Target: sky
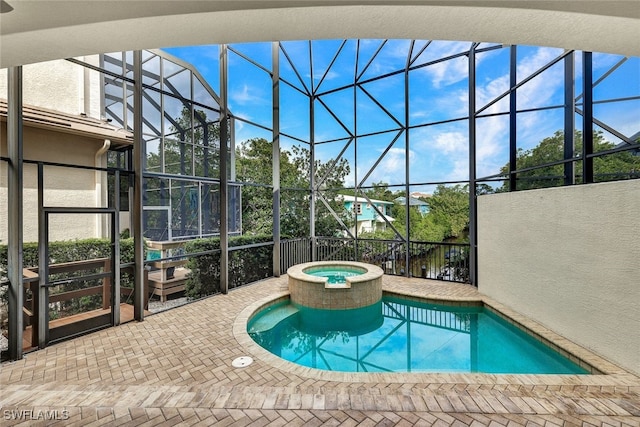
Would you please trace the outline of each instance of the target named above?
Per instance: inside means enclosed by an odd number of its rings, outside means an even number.
[[[309,141],[310,111],[307,93],[314,91],[318,99],[314,105],[316,157],[327,162],[343,151],[350,135],[358,135],[357,142],[349,145],[343,155],[352,167],[345,186],[366,185],[382,181],[392,185],[405,185],[406,150],[408,141],[409,180],[412,184],[468,180],[468,58],[460,54],[469,50],[471,43],[454,41],[415,41],[412,51],[410,40],[326,40],[309,43],[305,41],[283,42],[279,54],[281,79],[287,82],[280,85],[280,131],[293,137],[281,136],[281,145],[285,149],[300,143],[293,138]],[[247,122],[236,122],[236,139],[238,143],[258,136],[271,141],[271,132],[260,127],[272,128],[271,43],[231,44],[228,58],[229,106],[233,114]],[[492,114],[509,111],[508,96],[494,102],[509,89],[509,63],[510,51],[508,47],[476,54],[476,105],[478,111],[493,101],[477,120],[477,177],[495,174],[508,162],[509,116]],[[562,60],[517,89],[518,110],[528,110],[564,104],[564,65]],[[527,151],[563,127],[563,108],[520,112],[517,117],[517,147]],[[634,57],[627,60],[594,87],[594,101],[640,97],[640,58]],[[640,131],[640,98],[594,104],[594,117],[628,137]],[[216,92],[220,90],[219,49],[218,45],[169,48],[163,50],[194,65]],[[523,81],[563,53],[563,49],[529,46],[517,46],[517,82]],[[624,58],[618,55],[594,53],[593,78],[595,82]],[[581,53],[575,55],[576,98],[581,95],[582,74]],[[415,68],[407,74],[391,74],[404,68],[408,61]],[[405,111],[405,78],[408,82],[409,112]],[[616,144],[622,141],[606,131],[605,137]],[[434,186],[414,186],[411,191],[427,191]],[[576,129],[582,128],[581,116],[576,113]],[[401,130],[407,121],[411,128],[407,135]],[[352,85],[356,77],[360,84],[356,90]],[[484,43],[478,49],[492,46]]]

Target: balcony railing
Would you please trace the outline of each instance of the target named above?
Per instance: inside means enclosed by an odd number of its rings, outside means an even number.
[[[410,277],[417,277],[465,283],[469,283],[469,243],[431,242],[409,242],[390,240],[358,239],[318,237],[315,246],[317,260],[322,261],[330,260],[341,261],[360,261],[380,266],[386,274],[404,276],[408,273]],[[281,269],[283,273],[292,265],[311,261],[312,257],[313,245],[311,237],[281,241]],[[409,263],[407,268],[407,245]]]

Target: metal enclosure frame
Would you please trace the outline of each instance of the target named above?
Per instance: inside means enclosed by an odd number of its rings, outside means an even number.
[[[518,47],[470,42],[468,48],[420,63],[419,58],[432,45],[432,41],[410,41],[402,68],[370,78],[367,73],[389,42],[383,39],[368,61],[362,59],[361,40],[353,41],[349,45],[356,48],[352,83],[323,91],[323,83],[348,42],[343,40],[316,83],[313,41],[307,41],[308,61],[303,65],[293,60],[285,41],[270,43],[271,70],[247,57],[249,63],[268,74],[271,90],[269,96],[272,103],[271,126],[266,126],[234,115],[229,108],[229,53],[243,55],[232,46],[220,45],[219,54],[220,92],[217,105],[209,108],[220,113],[220,179],[208,178],[220,185],[220,281],[223,294],[229,291],[229,185],[244,185],[229,178],[235,175],[233,162],[229,163],[229,154],[235,150],[235,123],[246,123],[270,132],[272,139],[272,182],[255,184],[272,190],[273,200],[273,275],[281,275],[281,210],[280,153],[285,139],[309,146],[310,165],[316,165],[317,151],[325,144],[339,142],[345,144],[323,177],[313,170],[309,174],[309,188],[295,189],[310,194],[310,211],[309,224],[312,260],[318,259],[316,227],[316,211],[324,207],[353,241],[357,257],[359,235],[350,233],[340,214],[331,208],[327,193],[334,189],[324,187],[328,174],[351,149],[354,161],[353,190],[356,197],[371,203],[371,199],[361,191],[371,188],[367,181],[398,142],[404,147],[404,182],[389,187],[404,190],[408,195],[414,186],[466,184],[469,189],[470,223],[469,227],[470,253],[470,281],[477,286],[477,237],[476,204],[479,185],[506,182],[510,192],[519,190],[518,183],[529,171],[561,164],[565,174],[559,177],[564,185],[576,185],[577,162],[582,162],[581,183],[594,183],[594,158],[639,149],[640,144],[593,116],[593,88],[609,76],[628,59],[623,58],[611,67],[595,82],[593,76],[593,53],[566,50],[528,76],[517,76]],[[14,360],[22,357],[22,320],[20,315],[22,304],[22,197],[23,179],[21,66],[9,70],[9,110],[7,118],[9,157],[1,159],[7,162],[9,183],[9,314],[9,357]],[[468,99],[466,116],[415,125],[411,123],[411,99],[410,73],[453,60],[467,61]],[[468,179],[412,182],[410,156],[412,130],[445,124],[467,122]],[[144,209],[144,177],[162,176],[145,170],[144,110],[143,55],[140,50],[133,53],[133,77],[116,76],[132,88],[133,172],[132,233],[135,243],[135,320],[144,321],[143,279],[145,266],[142,216]],[[530,168],[517,168],[518,113],[553,109],[562,111],[564,119],[563,158]],[[478,177],[478,119],[508,116],[509,154],[508,171]],[[551,105],[524,110],[518,110],[518,90],[555,65],[563,66],[564,92],[563,105]],[[477,55],[507,49],[509,56],[509,88],[481,105],[477,96]],[[282,125],[281,87],[288,87],[307,98],[309,134],[305,139],[287,133]],[[403,78],[404,115],[399,118],[366,88],[367,84],[399,75]],[[358,107],[359,96],[377,106],[393,123],[393,129],[367,133],[358,128],[362,113]],[[389,144],[369,169],[358,171],[358,150],[366,144],[366,137],[388,134]],[[353,125],[349,126],[325,101],[326,97],[338,91],[352,92]],[[346,132],[343,138],[323,140],[318,137],[317,111],[324,108]],[[621,139],[625,143],[615,149],[594,153],[593,137],[594,124]],[[409,197],[406,198],[405,236],[372,204],[375,210],[404,245],[405,266],[409,264],[410,238]],[[81,213],[73,208],[46,208],[40,192],[40,254],[46,254],[47,215],[54,212]],[[582,116],[583,147],[580,157],[574,157],[576,114]],[[582,84],[577,97],[575,62],[578,57],[582,62]],[[624,98],[596,102],[640,101],[640,94]],[[492,111],[501,100],[508,100],[508,111]],[[291,68],[297,81],[289,81],[283,73],[284,66]],[[115,214],[116,209],[81,210],[88,212]],[[45,274],[40,276],[40,293],[46,290]],[[45,331],[45,318],[39,319],[38,330]],[[115,259],[119,257],[118,239],[114,239]],[[47,271],[46,257],[41,257],[41,271]],[[46,337],[41,336],[41,347],[46,346]],[[119,271],[120,263],[116,261],[113,271]],[[45,304],[46,295],[41,295],[41,304]],[[115,274],[115,284],[121,275]],[[110,75],[109,71],[96,69]],[[117,218],[112,225],[117,228]]]

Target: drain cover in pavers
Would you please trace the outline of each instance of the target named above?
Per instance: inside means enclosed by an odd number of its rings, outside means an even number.
[[[252,358],[248,356],[242,356],[237,358],[232,361],[232,366],[236,368],[240,368],[245,367],[249,365],[253,362]]]

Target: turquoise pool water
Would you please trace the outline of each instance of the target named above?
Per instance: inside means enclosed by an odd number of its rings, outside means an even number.
[[[295,306],[286,301],[263,310],[250,320],[247,331],[257,343],[275,355],[304,366],[334,371],[353,372],[463,372],[557,374],[586,374],[585,370],[502,319],[490,311],[481,307],[458,307],[430,304],[386,296],[378,303],[362,309],[346,310],[321,310]]]
[[[328,267],[320,266],[318,267],[311,267],[304,270],[304,273],[320,277],[328,277],[328,284],[333,284],[346,283],[346,277],[351,277],[366,273],[366,270],[354,267],[349,268],[337,267]]]

